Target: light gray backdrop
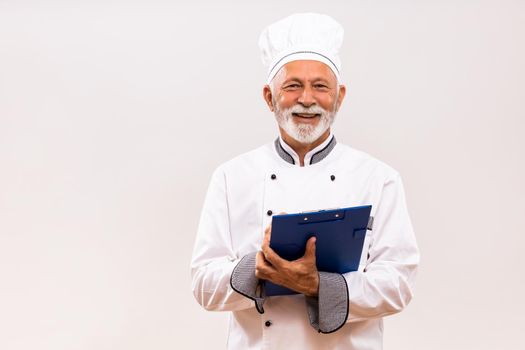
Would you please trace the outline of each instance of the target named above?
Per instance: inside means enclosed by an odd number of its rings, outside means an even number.
[[[524,135],[525,68],[525,3],[521,1],[261,1],[257,2],[151,1],[0,1],[0,349],[189,349],[222,348],[226,341],[227,315],[203,311],[194,300],[190,288],[189,262],[202,202],[213,168],[232,157],[276,138],[275,121],[260,97],[265,75],[256,43],[262,27],[295,11],[317,11],[332,15],[345,26],[346,36],[341,56],[348,95],[334,127],[338,140],[370,153],[397,169],[404,179],[410,212],[423,256],[414,299],[405,312],[385,320],[385,349],[524,349],[525,295],[523,247],[525,243]]]

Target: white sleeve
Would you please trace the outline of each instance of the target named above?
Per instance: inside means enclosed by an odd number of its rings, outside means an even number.
[[[201,215],[191,263],[192,286],[193,294],[200,305],[207,310],[218,311],[235,311],[254,307],[254,302],[234,291],[230,285],[230,278],[233,270],[242,257],[238,257],[233,250],[231,240],[225,175],[220,167],[213,173],[207,193]]]
[[[368,258],[363,272],[350,272],[343,275],[347,281],[348,291],[348,308],[349,312],[347,322],[354,322],[393,314],[402,310],[412,299],[414,282],[419,260],[419,253],[406,205],[404,191],[400,176],[396,174],[392,178],[386,181],[374,217],[374,224]]]

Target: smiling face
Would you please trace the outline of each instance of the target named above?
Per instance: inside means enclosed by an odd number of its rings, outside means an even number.
[[[311,144],[320,139],[324,135],[328,136],[329,128],[333,122],[337,111],[345,95],[345,86],[338,85],[335,75],[329,67],[321,62],[310,60],[300,60],[290,62],[284,65],[271,82],[272,86],[265,86],[263,91],[264,97],[270,108],[274,112],[280,128],[283,132],[302,144]]]

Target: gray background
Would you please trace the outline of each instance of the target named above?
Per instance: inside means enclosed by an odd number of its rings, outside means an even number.
[[[346,35],[341,57],[348,94],[334,126],[339,141],[370,153],[399,170],[405,182],[408,204],[422,254],[415,299],[403,313],[385,319],[385,349],[522,349],[525,318],[523,258],[525,208],[524,199],[525,4],[521,1],[358,1],[163,2],[155,1],[98,2],[62,1],[0,1],[0,349],[149,349],[222,348],[226,341],[227,315],[202,311],[191,295],[189,263],[201,206],[211,172],[218,164],[276,138],[276,123],[260,97],[265,75],[256,43],[262,27],[295,11],[316,11],[330,14],[345,26]]]

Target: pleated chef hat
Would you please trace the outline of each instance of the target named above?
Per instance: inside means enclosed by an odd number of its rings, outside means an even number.
[[[330,67],[340,83],[340,73],[341,65],[339,54],[343,39],[344,31],[341,25],[330,16],[314,13],[298,13],[289,16],[270,25],[264,29],[259,38],[259,46],[261,51],[263,63],[268,67],[268,74],[267,83],[269,84],[281,67],[289,62],[297,60],[315,60],[324,63]]]

